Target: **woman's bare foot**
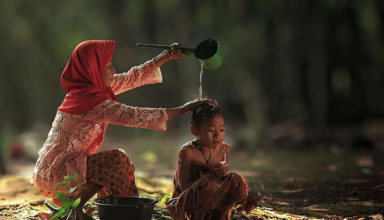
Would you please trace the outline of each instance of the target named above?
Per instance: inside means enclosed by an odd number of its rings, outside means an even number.
[[[54,197],[53,199],[52,197],[52,203],[57,206],[62,207],[63,203],[64,202],[61,202],[58,198]]]
[[[78,218],[75,219],[80,220],[86,220],[87,215],[84,213],[82,209],[84,207],[77,207],[76,210]]]

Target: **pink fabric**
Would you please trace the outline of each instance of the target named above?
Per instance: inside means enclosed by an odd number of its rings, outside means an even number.
[[[96,152],[103,142],[105,132],[109,123],[119,125],[157,130],[166,131],[168,119],[164,108],[142,108],[129,106],[109,99],[102,102],[97,105],[85,114],[70,114],[60,111],[58,111],[54,120],[46,141],[40,152],[40,155],[36,163],[31,181],[38,190],[43,190],[48,193],[53,193],[64,190],[60,186],[52,190],[53,184],[63,181],[64,176],[78,173],[78,177],[72,181],[73,186],[83,185],[86,181],[87,156]],[[128,73],[115,74],[111,88],[116,94],[147,84],[160,83],[162,80],[160,69],[156,68],[153,61],[149,61],[137,67],[133,67]]]
[[[84,114],[101,102],[105,100],[110,99],[117,101],[117,99],[111,88],[111,87],[104,88],[104,69],[108,62],[111,58],[115,48],[115,41],[99,40],[89,40],[81,43],[75,48],[62,74],[61,81],[62,87],[67,91],[67,95],[58,110],[71,114]]]

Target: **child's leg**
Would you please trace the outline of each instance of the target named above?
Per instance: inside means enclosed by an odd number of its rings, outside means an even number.
[[[231,215],[231,213],[230,213],[232,208],[232,204],[231,206],[228,206],[221,209],[219,209],[213,212],[212,217],[211,219],[214,220],[229,220]]]
[[[203,220],[207,212],[208,211],[201,209],[197,209],[199,210],[195,210],[191,216],[189,216],[189,219],[192,220]]]

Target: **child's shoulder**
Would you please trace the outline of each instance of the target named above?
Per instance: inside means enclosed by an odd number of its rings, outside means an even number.
[[[192,143],[192,141],[190,141],[186,143],[180,148],[179,152],[179,156],[185,157],[189,156],[192,157],[194,153],[197,149],[196,148]]]
[[[180,151],[192,151],[196,149],[192,143],[192,141],[190,141],[186,143],[180,148]]]

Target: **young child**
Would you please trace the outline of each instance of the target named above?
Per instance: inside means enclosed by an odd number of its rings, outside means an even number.
[[[218,105],[208,103],[199,105],[193,112],[191,123],[191,133],[195,136],[195,140],[185,143],[179,152],[177,167],[175,172],[174,181],[174,189],[172,198],[167,203],[167,208],[173,218],[177,220],[186,219],[192,220],[215,219],[230,219],[231,211],[232,207],[236,204],[238,213],[245,211],[248,213],[257,206],[257,202],[254,196],[248,193],[248,186],[243,177],[235,173],[228,173],[228,162],[230,154],[230,147],[224,143],[225,132],[226,128],[224,116]]]

